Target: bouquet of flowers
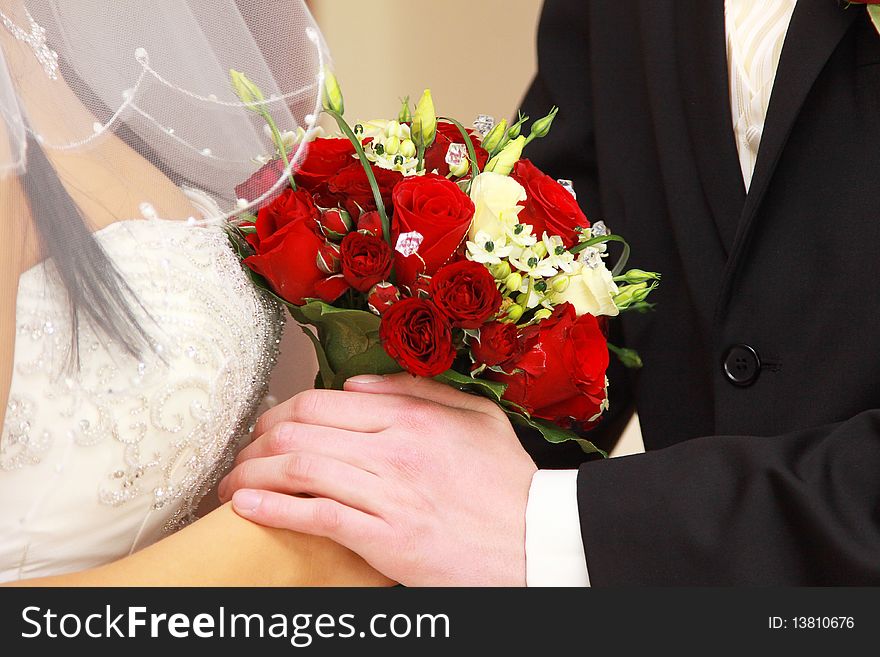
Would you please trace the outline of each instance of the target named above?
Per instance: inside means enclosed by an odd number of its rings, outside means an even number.
[[[437,117],[429,90],[413,108],[405,98],[396,119],[347,124],[339,85],[331,73],[325,72],[323,107],[339,128],[339,135],[281,133],[260,106],[261,93],[246,76],[232,71],[232,83],[239,96],[265,118],[277,149],[254,175],[235,189],[243,205],[249,205],[288,172],[287,185],[252,213],[242,213],[230,227],[231,237],[254,281],[280,299],[313,342],[319,365],[317,387],[340,388],[348,377],[367,373],[384,374],[402,371],[435,379],[496,401],[515,423],[535,428],[551,441],[577,440],[586,451],[599,451],[579,433],[596,423],[608,405],[606,370],[611,350],[631,366],[640,365],[636,353],[606,343],[606,318],[625,310],[648,310],[647,295],[658,285],[659,274],[637,270],[622,271],[630,248],[600,222],[591,223],[579,207],[570,181],[551,178],[522,156],[525,146],[549,133],[557,109],[530,124],[522,114],[511,125],[481,114],[469,130],[452,118]],[[605,264],[609,242],[622,243],[623,254],[611,270]],[[303,140],[309,140],[305,156],[290,164],[288,150]]]

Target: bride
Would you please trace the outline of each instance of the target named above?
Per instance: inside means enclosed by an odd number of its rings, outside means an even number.
[[[171,0],[102,2],[93,0],[0,0],[0,367],[0,581],[42,585],[364,585],[388,583],[355,554],[327,540],[252,525],[224,506],[207,513],[201,501],[215,499],[212,487],[232,461],[256,415],[276,353],[282,322],[281,308],[254,290],[229,246],[222,224],[246,207],[232,190],[260,166],[254,159],[272,151],[271,142],[229,87],[228,69],[243,70],[267,92],[269,110],[282,130],[313,127],[320,104],[317,80],[325,48],[301,0]]]

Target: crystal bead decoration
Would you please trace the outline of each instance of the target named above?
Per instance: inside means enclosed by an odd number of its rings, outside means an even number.
[[[18,25],[0,10],[0,20],[13,37],[29,46],[48,77],[55,81],[58,76],[58,54],[47,45],[45,29],[36,22],[25,7],[24,13],[29,25],[29,32]]]
[[[462,143],[451,143],[448,148],[445,158],[445,162],[451,167],[455,167],[462,163],[467,157],[467,146]]]
[[[398,238],[395,248],[397,252],[401,253],[404,257],[408,257],[418,252],[419,249],[424,238],[422,234],[416,231],[401,233]]]
[[[483,136],[490,131],[495,124],[495,119],[491,115],[481,114],[476,117],[473,123],[473,128]]]
[[[557,182],[576,199],[577,197],[572,181],[568,179],[564,179],[560,178],[561,179],[557,179]]]
[[[598,221],[593,223],[590,229],[591,237],[605,236],[611,233],[603,221]]]

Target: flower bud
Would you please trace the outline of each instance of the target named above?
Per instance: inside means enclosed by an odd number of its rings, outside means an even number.
[[[331,275],[341,272],[341,251],[338,245],[328,242],[321,246],[318,251],[316,257],[316,263],[319,270],[326,274]]]
[[[461,158],[456,164],[450,165],[449,169],[452,176],[457,177],[463,177],[468,173],[470,166],[469,160],[466,158]]]
[[[352,229],[353,223],[350,214],[342,208],[332,208],[323,212],[318,220],[318,225],[322,234],[328,239],[334,242],[341,241],[344,236]]]
[[[504,280],[509,276],[511,272],[511,268],[509,263],[506,260],[494,265],[489,266],[490,271],[493,275],[496,280]]]
[[[531,247],[532,251],[536,257],[542,259],[546,257],[548,253],[546,245],[543,241],[540,241]]]
[[[522,306],[524,306],[528,303],[529,297],[528,293],[521,293],[515,297],[516,303]]]
[[[517,304],[513,304],[508,308],[506,316],[502,321],[513,323],[517,323],[524,313],[524,309],[522,305]]]
[[[406,96],[401,102],[401,107],[398,116],[398,123],[408,123],[412,121],[412,115],[410,110],[409,101],[409,96]]]
[[[511,292],[516,292],[520,290],[522,285],[522,275],[516,272],[514,272],[505,278],[504,283],[506,289]]]
[[[644,301],[648,295],[654,288],[656,284],[649,287],[647,282],[641,282],[636,284],[626,285],[619,288],[619,293],[613,297],[614,303],[620,308],[625,308],[631,305]]]
[[[426,148],[432,144],[436,135],[437,121],[436,114],[430,90],[426,89],[419,101],[412,119],[411,132],[412,138],[415,143],[422,148]]]
[[[406,139],[401,142],[399,152],[403,157],[408,158],[414,157],[417,151],[416,147],[413,141],[409,139]]]
[[[535,313],[533,317],[533,321],[537,322],[542,321],[551,317],[552,311],[546,308],[543,308]]]
[[[385,137],[400,136],[400,123],[394,120],[389,120],[385,125],[384,129],[384,133]]]
[[[375,315],[381,315],[400,299],[400,295],[399,291],[393,284],[386,282],[381,282],[373,286],[369,292],[367,298],[368,307]]]
[[[344,114],[344,102],[341,90],[335,75],[329,70],[325,68],[324,73],[324,84],[322,97],[322,101],[324,109],[333,111],[340,115]]]
[[[255,84],[244,74],[231,68],[230,70],[230,76],[233,88],[236,94],[243,103],[251,105],[263,101],[264,97],[259,87]],[[253,110],[255,108],[248,108]]]
[[[525,142],[525,138],[522,135],[512,140],[496,155],[489,160],[484,171],[494,172],[503,175],[509,175],[515,163],[520,159]]]
[[[551,284],[552,289],[556,292],[561,293],[565,291],[568,287],[570,283],[570,277],[566,275],[558,275],[552,279]]]
[[[549,132],[554,119],[558,111],[558,107],[554,106],[546,116],[539,119],[532,124],[530,136],[529,140],[545,137]]]
[[[615,279],[619,281],[633,284],[643,282],[660,280],[661,277],[659,273],[652,272],[648,272],[638,269],[631,269]]]
[[[399,137],[395,136],[388,136],[384,141],[384,149],[385,153],[392,156],[398,153],[400,149],[400,141]]]
[[[492,152],[499,148],[501,141],[504,136],[507,129],[507,121],[503,118],[499,123],[495,124],[482,140],[482,146],[487,152]]]

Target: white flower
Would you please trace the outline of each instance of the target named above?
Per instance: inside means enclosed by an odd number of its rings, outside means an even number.
[[[574,254],[570,253],[566,248],[561,237],[557,236],[551,236],[544,232],[542,240],[544,245],[547,250],[547,260],[555,268],[569,273],[575,270],[574,258]]]
[[[549,278],[555,276],[557,272],[555,267],[551,264],[547,258],[542,258],[540,254],[530,247],[522,249],[520,253],[515,256],[511,255],[509,260],[512,265],[532,278]]]
[[[618,286],[614,283],[612,274],[600,259],[597,267],[584,266],[577,262],[575,270],[570,276],[569,284],[563,292],[556,292],[553,296],[554,303],[559,304],[567,301],[573,305],[578,315],[587,314],[613,316],[618,315],[619,311],[612,297],[618,293]]]
[[[475,206],[475,214],[470,228],[469,237],[474,240],[478,232],[485,232],[496,240],[507,234],[507,229],[517,224],[517,216],[522,208],[518,203],[526,199],[526,191],[519,183],[507,176],[491,172],[483,172],[474,179],[471,189],[470,196]]]
[[[511,252],[513,247],[507,245],[505,237],[503,235],[498,238],[494,238],[485,231],[479,231],[476,235],[473,241],[467,241],[466,245],[469,259],[483,264],[500,264],[503,258],[507,257]]]
[[[533,235],[532,226],[527,224],[515,223],[505,227],[507,236],[513,244],[519,247],[524,248],[532,246],[537,243],[537,237]]]

